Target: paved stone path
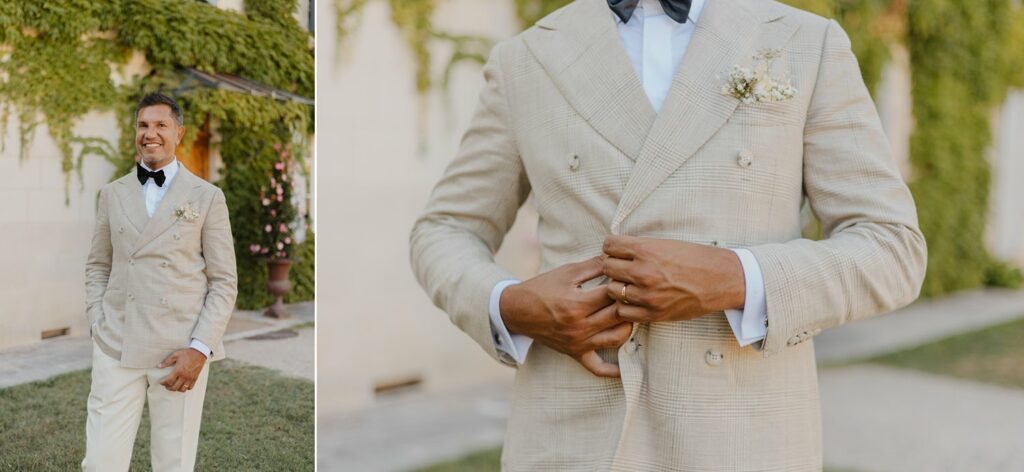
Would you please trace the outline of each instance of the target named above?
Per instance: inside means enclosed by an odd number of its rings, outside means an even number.
[[[311,322],[315,319],[313,301],[288,306],[294,317],[286,320],[275,320],[263,317],[260,312],[239,310],[233,314],[224,338],[229,357],[281,371],[287,375],[313,379],[314,351],[313,329],[299,330],[299,336],[280,340],[252,341],[244,339]],[[91,364],[92,341],[86,336],[53,338],[31,346],[0,351],[0,389],[20,384],[42,380],[67,372],[89,368]],[[239,357],[234,355],[235,343],[239,343]]]
[[[824,449],[826,463],[839,468],[873,472],[944,471],[999,472],[1024,470],[1024,389],[1014,389],[967,381],[910,370],[870,365],[869,364],[823,370],[819,377],[822,397]]]

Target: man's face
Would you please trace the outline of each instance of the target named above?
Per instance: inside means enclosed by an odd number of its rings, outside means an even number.
[[[175,148],[180,141],[185,131],[184,127],[178,125],[169,106],[160,104],[140,109],[136,120],[136,144],[137,152],[144,164],[151,169],[156,170],[170,163],[174,156]]]

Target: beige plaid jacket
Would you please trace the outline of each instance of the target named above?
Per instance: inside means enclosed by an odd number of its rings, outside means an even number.
[[[104,352],[130,368],[153,368],[174,350],[188,347],[192,337],[212,348],[214,361],[225,357],[222,337],[233,310],[237,292],[237,280],[234,248],[227,207],[221,190],[192,174],[182,165],[151,219],[148,215],[142,191],[134,172],[104,186],[100,192],[94,235],[86,266],[87,315],[95,341]]]
[[[498,359],[489,326],[488,297],[495,282],[513,277],[492,260],[526,195],[532,193],[539,216],[538,234],[543,271],[598,255],[608,234],[635,235],[751,249],[764,271],[768,325],[766,340],[741,349],[721,312],[682,322],[636,324],[631,340],[615,352],[623,378],[596,378],[570,358],[535,342],[517,374],[502,463],[507,471],[623,470],[640,471],[810,471],[822,468],[820,410],[812,337],[825,329],[895,309],[917,298],[926,263],[926,245],[918,226],[914,202],[897,169],[845,32],[834,22],[769,0],[709,0],[660,113],[655,114],[630,64],[605,0],[578,0],[496,47],[485,67],[486,87],[460,148],[410,235],[414,272],[435,303],[492,356]],[[752,55],[764,48],[781,49],[771,73],[791,77],[797,95],[782,102],[745,104],[721,91],[732,65],[753,66]],[[800,209],[806,198],[822,225],[823,241],[801,239]]]

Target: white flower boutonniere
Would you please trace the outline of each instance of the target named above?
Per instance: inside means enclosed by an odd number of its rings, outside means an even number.
[[[176,208],[174,212],[175,216],[178,220],[182,220],[190,222],[196,220],[200,216],[197,210],[192,206],[191,202],[188,202],[183,205]]]
[[[735,65],[729,74],[727,82],[722,88],[722,94],[731,95],[746,104],[761,102],[774,102],[781,101],[794,97],[798,90],[792,86],[789,78],[784,76],[774,77],[770,75],[770,62],[781,55],[781,51],[777,49],[765,49],[758,52],[753,58],[757,62],[753,69]]]

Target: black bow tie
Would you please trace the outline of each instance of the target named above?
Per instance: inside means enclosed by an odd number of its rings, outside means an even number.
[[[141,184],[145,185],[147,179],[152,178],[157,185],[157,186],[162,187],[166,179],[165,174],[163,170],[155,171],[148,171],[139,164],[137,164],[137,177]]]
[[[692,0],[659,0],[666,14],[678,23],[686,23],[691,6]],[[621,19],[623,23],[627,23],[636,8],[639,4],[641,0],[608,0],[609,8]]]

